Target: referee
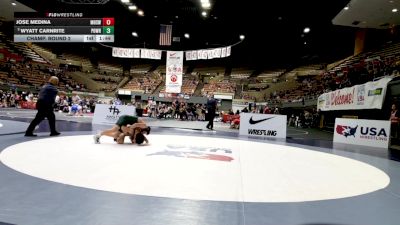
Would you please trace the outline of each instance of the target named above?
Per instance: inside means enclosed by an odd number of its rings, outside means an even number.
[[[208,99],[207,104],[208,118],[208,123],[206,127],[208,129],[213,130],[213,122],[215,117],[217,106],[217,102],[214,98],[213,95],[210,95]]]
[[[57,95],[58,91],[56,87],[59,83],[59,79],[53,75],[49,80],[47,84],[46,84],[41,88],[37,102],[36,107],[38,111],[35,117],[30,124],[25,133],[25,136],[32,137],[38,136],[36,134],[32,134],[35,128],[44,118],[47,118],[49,123],[51,134],[50,132],[50,136],[56,136],[61,134],[56,131],[55,124],[55,118],[54,109],[55,99]],[[60,94],[65,94],[65,92],[60,92]]]

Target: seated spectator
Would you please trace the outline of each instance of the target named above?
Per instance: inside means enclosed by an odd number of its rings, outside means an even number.
[[[237,119],[236,117],[233,121],[232,119],[230,127],[232,129],[239,129],[240,127],[240,117],[239,117]]]

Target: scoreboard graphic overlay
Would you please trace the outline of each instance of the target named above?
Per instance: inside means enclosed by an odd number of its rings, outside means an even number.
[[[85,18],[83,13],[47,13],[43,14],[35,13],[15,13],[14,32],[14,42],[92,42],[114,42],[114,25],[115,23],[114,18],[110,17],[98,18]]]

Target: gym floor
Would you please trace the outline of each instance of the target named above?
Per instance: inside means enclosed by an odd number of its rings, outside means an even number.
[[[57,114],[57,126],[62,135],[57,137],[49,137],[47,121],[43,121],[36,130],[37,138],[24,138],[23,133],[36,112],[27,110],[0,110],[0,224],[39,225],[104,224],[181,225],[259,225],[263,224],[306,225],[373,225],[400,224],[400,165],[396,152],[374,148],[332,144],[332,134],[314,129],[302,129],[288,128],[288,139],[276,140],[241,137],[236,130],[230,130],[226,124],[216,123],[214,132],[205,129],[206,122],[197,122],[145,119],[152,128],[152,132],[148,137],[150,144],[146,146],[138,146],[129,144],[117,145],[108,137],[101,137],[101,144],[94,144],[92,137],[98,130],[106,129],[106,126],[92,126],[90,117],[73,117]]]

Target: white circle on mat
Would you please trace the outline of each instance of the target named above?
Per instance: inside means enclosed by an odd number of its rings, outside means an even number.
[[[2,125],[4,124],[0,123],[0,128],[4,126]]]
[[[102,144],[93,144],[92,135],[70,136],[35,140],[12,145],[0,153],[1,162],[13,169],[22,173],[47,180],[80,187],[120,193],[195,200],[262,202],[295,202],[337,199],[365,194],[385,188],[390,182],[390,178],[381,170],[362,162],[340,156],[294,147],[265,143],[218,138],[171,135],[148,135],[151,144],[147,146],[140,146],[129,144],[117,145],[108,137],[101,137]]]

